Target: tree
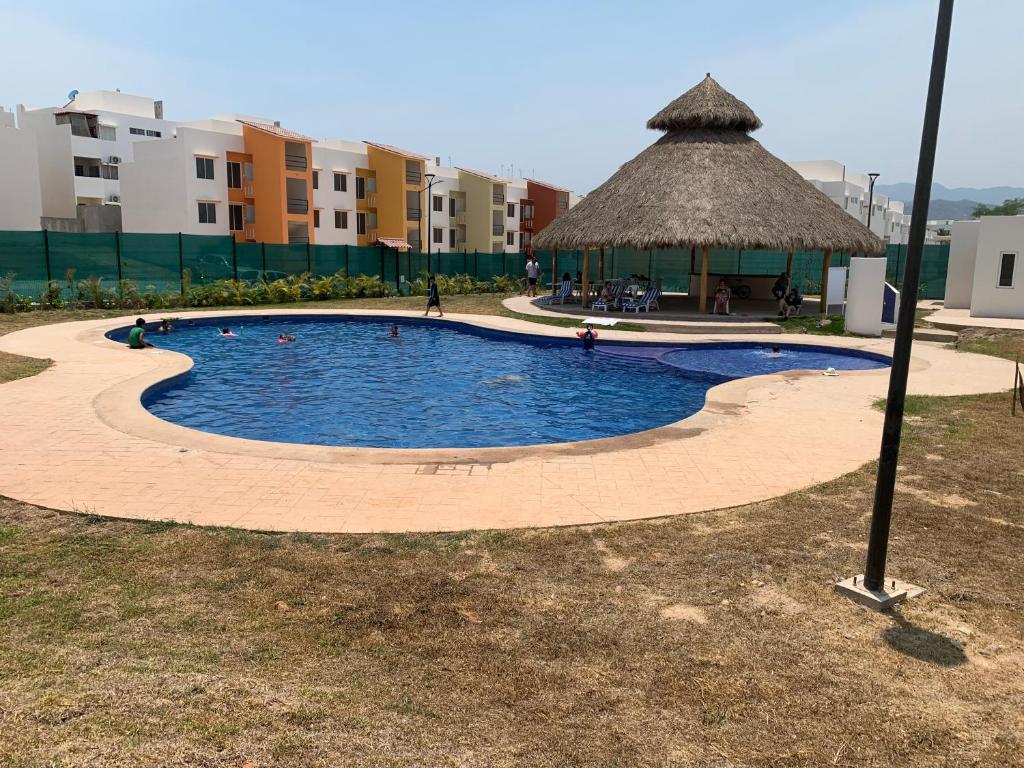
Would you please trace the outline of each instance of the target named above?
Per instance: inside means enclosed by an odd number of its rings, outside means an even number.
[[[972,213],[972,218],[977,218],[981,216],[1007,216],[1024,215],[1024,198],[1011,198],[1004,201],[1001,205],[995,206],[980,204],[975,207]]]

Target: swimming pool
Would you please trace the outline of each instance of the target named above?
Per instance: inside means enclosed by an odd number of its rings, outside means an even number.
[[[770,345],[734,343],[661,345],[599,343],[597,353],[584,354],[578,341],[507,334],[444,321],[372,317],[280,315],[181,320],[171,334],[157,334],[155,324],[147,327],[147,338],[158,346],[188,354],[195,363],[191,373],[147,390],[142,404],[157,417],[198,430],[249,439],[321,445],[398,448],[461,448],[532,445],[610,437],[668,425],[699,411],[711,386],[736,378],[793,369],[868,369],[888,366],[888,357],[855,351],[788,345],[773,354]],[[238,336],[222,339],[216,328],[228,325]],[[295,343],[277,344],[281,333],[296,335]],[[123,342],[127,327],[107,334]],[[388,334],[393,322],[401,328],[398,339]]]

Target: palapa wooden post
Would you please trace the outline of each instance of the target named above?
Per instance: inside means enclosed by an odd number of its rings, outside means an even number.
[[[583,260],[581,286],[581,305],[584,309],[590,306],[589,287],[589,262],[590,248],[586,246],[583,250]]]
[[[792,277],[792,271],[794,255],[793,249],[787,252],[786,273]]]
[[[824,251],[822,270],[821,287],[821,297],[820,314],[827,315],[828,274],[831,265],[832,249]]]
[[[605,280],[605,250],[603,246],[599,252],[599,260],[598,277],[599,283],[603,284]]]
[[[707,284],[708,272],[709,250],[708,246],[702,246],[701,259],[700,310],[701,314],[706,313],[707,309]]]
[[[557,255],[558,251],[557,247],[552,247],[552,258],[551,281],[552,284],[551,291],[553,295],[557,293],[559,282],[557,272]]]

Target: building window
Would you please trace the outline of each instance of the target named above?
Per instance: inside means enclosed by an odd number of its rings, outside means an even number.
[[[229,161],[227,164],[227,187],[233,189],[241,189],[241,164],[238,162],[233,162]]]
[[[998,287],[1012,288],[1014,284],[1015,253],[1011,252],[1003,252],[1001,256],[998,283]]]
[[[456,202],[454,197],[449,197],[449,218],[456,218]]]
[[[243,177],[245,181],[252,182],[254,177],[254,167],[252,162],[244,162],[243,165]]]
[[[254,225],[256,220],[255,213],[255,206],[251,205],[244,205],[244,212],[246,224]]]
[[[162,135],[161,131],[147,129],[144,134],[148,137],[160,138]]]
[[[214,163],[212,158],[202,157],[196,157],[196,166],[197,178],[212,180],[214,179]]]
[[[435,227],[434,226],[433,231],[432,242],[436,244],[443,244],[444,240],[444,232],[443,228]]]
[[[456,233],[455,229],[449,229],[449,248],[454,250],[456,246]]]
[[[366,235],[366,214],[362,212],[357,212],[357,235]]]
[[[335,211],[334,213],[335,229],[348,229],[348,211]]]
[[[347,192],[347,174],[335,172],[334,175],[334,191]],[[357,183],[357,189],[358,187],[358,181]]]
[[[233,204],[229,206],[229,231],[241,231],[243,228],[243,213],[241,205]]]
[[[316,191],[319,187],[319,170],[312,170],[312,188]]]
[[[508,203],[507,207],[508,209],[508,218],[515,218],[515,203]]]
[[[509,230],[506,234],[506,244],[510,246],[515,246],[515,232]]]
[[[216,207],[215,203],[209,202],[198,202],[198,215],[200,224],[216,224]]]
[[[440,196],[434,195],[432,199],[433,212],[444,212],[444,199]]]
[[[356,198],[360,200],[365,199],[366,195],[366,188],[365,177],[357,176],[356,179]]]
[[[99,125],[98,130],[98,138],[102,140],[115,141],[116,139],[116,130],[114,126]]]
[[[128,132],[132,135],[145,135],[146,133],[145,129],[130,127]]]
[[[313,214],[313,225],[315,229],[320,227],[320,209],[314,209]]]

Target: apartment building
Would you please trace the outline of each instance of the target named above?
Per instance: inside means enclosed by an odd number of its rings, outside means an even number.
[[[0,108],[0,230],[33,230],[39,228],[42,211],[41,193],[35,136],[31,133],[16,128],[14,113]]]
[[[465,203],[464,215],[466,236],[464,250],[500,253],[506,251],[507,180],[482,171],[462,168],[458,168],[460,191],[464,193]]]
[[[93,231],[174,232],[232,236],[241,242],[385,245],[437,252],[468,251],[507,252],[528,251],[533,233],[569,207],[568,191],[533,181],[505,179],[486,172],[443,167],[437,159],[378,142],[318,141],[283,127],[274,120],[232,113],[194,121],[165,121],[162,101],[113,91],[77,92],[66,106],[0,112],[0,201],[10,199],[0,212],[0,228]],[[549,214],[536,221],[533,195],[545,193]]]
[[[870,180],[867,174],[849,172],[843,164],[831,160],[790,162],[789,165],[803,177],[828,196],[847,213],[868,225],[870,204],[870,229],[887,243],[907,244],[909,236],[910,216],[904,213],[904,204],[876,191],[872,194],[870,190]]]
[[[541,231],[557,218],[565,214],[571,206],[571,192],[564,188],[545,182],[533,179],[526,179],[527,185],[528,198],[532,201],[534,214],[531,227],[529,231],[532,239],[532,233]]]
[[[120,230],[120,164],[132,161],[137,144],[173,135],[176,124],[163,119],[163,102],[146,97],[135,96],[114,91],[97,91],[78,94],[64,107],[27,108],[22,105],[17,106],[17,126],[35,136],[44,223],[53,228],[75,228],[67,221],[78,220],[80,229]],[[91,211],[87,218],[81,207],[104,209]]]
[[[122,166],[124,229],[133,232],[179,232],[191,234],[231,234],[239,241],[278,243],[315,243],[314,177],[312,139],[284,128],[273,122],[231,115],[179,125],[175,137],[138,146],[134,161]]]

